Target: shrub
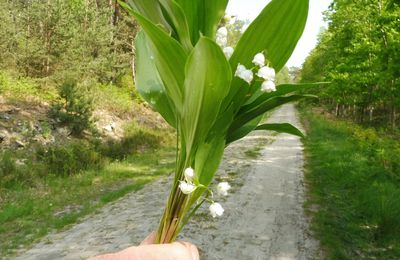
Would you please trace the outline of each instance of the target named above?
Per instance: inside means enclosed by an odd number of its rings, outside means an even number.
[[[57,119],[60,123],[68,126],[71,130],[71,134],[76,135],[81,135],[84,130],[94,130],[92,118],[92,114],[93,110],[92,105],[92,101],[85,97],[85,95],[79,89],[75,81],[69,80],[63,83],[59,89],[60,101],[54,104],[53,105],[50,114],[51,117]]]
[[[87,142],[83,141],[74,141],[68,144],[57,144],[46,148],[44,147],[38,149],[36,154],[38,161],[43,162],[46,166],[47,170],[49,173],[61,176],[67,176],[75,174],[88,169],[99,169],[103,167],[105,163],[104,159],[99,153],[95,151],[93,145]]]
[[[125,132],[124,137],[120,140],[109,140],[103,144],[98,148],[103,155],[113,159],[121,160],[125,158],[129,155],[134,153],[141,149],[152,148],[158,147],[163,140],[163,138],[160,133],[154,130],[146,128],[139,126],[135,123],[131,123],[125,128]]]
[[[27,166],[23,165],[17,165],[17,158],[15,157],[13,152],[9,151],[5,151],[0,154],[0,187],[7,188],[5,189],[11,188],[18,184],[19,185],[23,185],[30,180],[31,172],[27,170]]]

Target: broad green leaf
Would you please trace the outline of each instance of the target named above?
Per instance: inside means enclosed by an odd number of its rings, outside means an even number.
[[[206,37],[201,37],[189,57],[186,65],[185,74],[184,104],[182,118],[182,135],[185,140],[188,154],[192,148],[196,149],[195,145],[203,142],[206,138],[208,133],[218,116],[221,102],[228,92],[231,79],[231,72],[229,64],[224,55],[220,47],[214,42]]]
[[[213,179],[215,173],[217,170],[222,159],[223,154],[225,147],[225,142],[224,138],[215,138],[209,142],[201,144],[197,150],[195,160],[195,167],[196,171],[200,174],[199,178],[199,182],[207,187]]]
[[[130,0],[126,1],[127,3],[123,2],[122,0],[118,0],[118,1],[122,7],[123,6],[126,10],[127,5],[131,9],[139,13],[153,23],[163,25],[167,31],[171,31],[171,28],[163,16],[159,1],[157,0]]]
[[[313,95],[292,95],[290,96],[281,96],[273,97],[263,102],[263,103],[251,110],[243,113],[237,116],[231,126],[229,131],[230,133],[241,127],[255,118],[259,116],[272,109],[287,103],[299,100],[299,99],[308,97],[315,98],[317,97]]]
[[[259,126],[254,130],[265,130],[274,131],[280,133],[286,133],[294,135],[301,137],[304,137],[304,135],[299,129],[292,125],[288,123],[283,123],[277,124],[279,123],[275,124],[264,124]]]
[[[166,94],[165,89],[157,71],[154,60],[150,58],[153,56],[149,49],[145,34],[143,32],[139,32],[135,40],[136,58],[136,82],[135,84],[140,94],[154,109],[160,113],[163,117],[171,126],[176,127],[176,116],[174,112],[175,110],[168,97]]]
[[[196,44],[202,34],[214,40],[218,24],[224,15],[228,0],[175,0],[183,9],[187,19],[189,26],[191,30],[191,35],[192,43]]]
[[[203,11],[203,16],[204,18],[202,22],[203,26],[201,27],[204,35],[213,39],[215,38],[216,31],[219,23],[222,18],[224,17],[226,8],[228,3],[228,0],[202,0],[204,1],[199,1],[203,3],[202,9]]]
[[[272,0],[263,10],[259,16],[252,22],[239,41],[230,60],[231,66],[234,74],[239,62],[249,68],[253,67],[252,60],[255,54],[260,52],[264,52],[270,64],[276,71],[280,71],[290,57],[295,47],[303,32],[307,20],[309,0]],[[234,77],[229,95],[224,102],[224,107],[226,107],[233,101],[239,107],[246,97],[244,92],[239,90],[245,86],[241,79]]]
[[[188,24],[184,13],[181,7],[173,0],[159,0],[163,8],[164,8],[168,18],[167,21],[170,20],[170,24],[173,28],[177,35],[180,42],[183,46],[186,51],[189,52],[192,50],[193,46],[191,42],[190,32]]]
[[[231,143],[244,137],[252,131],[255,130],[258,125],[263,118],[264,116],[264,114],[262,114],[262,115],[255,118],[239,128],[229,133],[226,138],[226,145],[228,145]]]
[[[275,96],[283,96],[294,92],[306,90],[307,89],[316,87],[328,83],[322,82],[318,83],[314,83],[292,84],[282,84],[277,86],[275,92],[268,93],[262,92],[260,91],[259,95],[255,94],[253,98],[248,100],[247,104],[246,104],[240,109],[240,113],[242,113],[246,111],[248,111],[256,107],[268,99]]]
[[[276,71],[280,71],[290,57],[295,47],[303,32],[307,20],[309,0],[272,0],[263,10],[259,16],[252,22],[239,41],[230,60],[233,68],[239,63],[243,64],[248,67],[252,66],[251,62],[256,53],[264,51],[267,58]]]
[[[148,37],[150,43],[150,49],[154,56],[155,63],[160,76],[164,84],[167,94],[173,102],[176,108],[176,112],[180,113],[179,109],[182,107],[183,99],[184,72],[185,64],[187,57],[181,45],[176,40],[169,36],[166,32],[155,25],[150,21],[130,8],[126,5],[123,5],[129,13],[133,15],[142,27]]]

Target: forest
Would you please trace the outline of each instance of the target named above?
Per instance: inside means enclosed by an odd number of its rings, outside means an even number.
[[[303,82],[316,81],[323,81],[332,82],[318,92],[323,103],[328,106],[331,111],[338,116],[352,119],[356,122],[395,129],[399,126],[400,92],[400,13],[399,2],[395,0],[356,0],[352,1],[342,0],[336,0],[325,15],[329,25],[328,29],[322,29],[317,46],[306,60],[301,71],[301,78]]]

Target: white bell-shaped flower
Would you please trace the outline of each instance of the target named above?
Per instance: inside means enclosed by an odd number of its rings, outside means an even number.
[[[213,218],[217,217],[218,216],[222,216],[224,211],[224,210],[221,205],[222,204],[216,203],[212,203],[209,207],[210,213]]]
[[[187,195],[191,194],[196,188],[196,186],[191,183],[188,183],[184,181],[180,181],[179,188],[181,189],[182,193],[186,194]]]
[[[235,75],[236,76],[238,77],[243,71],[247,70],[245,66],[239,63],[236,70]]]
[[[262,67],[265,65],[265,57],[263,53],[260,53],[256,54],[252,62],[257,66]]]
[[[246,70],[242,72],[241,72],[238,77],[242,79],[248,83],[248,84],[252,84],[251,83],[254,77],[253,72],[250,70]]]
[[[227,59],[229,59],[232,55],[234,51],[234,49],[232,47],[228,46],[227,48],[226,46],[223,50],[224,53]]]
[[[262,78],[266,80],[271,80],[271,81],[275,80],[275,76],[276,74],[274,69],[267,66],[263,66],[265,67],[260,68],[257,74],[257,76]]]
[[[192,182],[195,174],[194,170],[190,167],[188,168],[186,168],[184,172],[184,175],[187,182]]]
[[[228,182],[222,182],[217,185],[217,191],[219,195],[226,196],[228,195],[228,192],[231,187]]]
[[[263,82],[261,86],[261,90],[264,92],[269,93],[276,91],[276,87],[274,82],[270,80],[267,80]]]
[[[220,27],[217,31],[217,37],[227,37],[228,35],[228,31],[226,27]]]
[[[216,42],[219,46],[223,47],[227,45],[228,39],[228,31],[226,27],[221,27],[217,30],[216,37]]]
[[[235,76],[240,78],[244,80],[249,84],[251,83],[254,77],[253,72],[250,70],[249,70],[244,66],[240,64],[239,63],[235,73]]]

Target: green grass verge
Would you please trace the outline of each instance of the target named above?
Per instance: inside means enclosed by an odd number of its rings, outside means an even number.
[[[305,141],[305,146],[307,159],[306,170],[306,179],[309,186],[310,194],[306,207],[313,217],[313,228],[322,245],[328,259],[400,259],[400,141],[374,129],[366,129],[351,123],[329,119],[303,108],[301,113],[303,121],[308,129],[308,135]]]
[[[66,177],[49,175],[44,178],[35,178],[29,187],[24,186],[1,190],[0,203],[0,257],[10,257],[18,248],[29,245],[46,235],[49,231],[61,229],[80,220],[84,216],[94,212],[100,207],[125,195],[130,192],[139,190],[146,184],[160,177],[171,173],[174,163],[175,155],[173,147],[164,147],[160,149],[151,149],[129,156],[123,161],[112,162],[103,169],[86,171]]]

